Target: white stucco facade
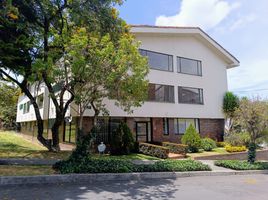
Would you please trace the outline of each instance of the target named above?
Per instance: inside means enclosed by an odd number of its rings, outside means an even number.
[[[114,101],[105,99],[105,103],[109,111],[111,116],[126,117],[130,116],[137,117],[156,117],[191,118],[223,118],[222,108],[222,104],[224,93],[228,90],[227,83],[227,69],[239,65],[239,61],[201,30],[198,28],[186,27],[182,28],[170,27],[165,28],[161,27],[135,26],[131,30],[138,41],[141,41],[141,49],[172,55],[173,57],[173,72],[150,69],[148,76],[149,82],[157,84],[170,85],[174,86],[174,93],[175,99],[174,103],[160,102],[145,102],[140,108],[134,108],[133,114],[128,114],[118,107],[114,105]],[[178,86],[190,87],[203,89],[203,104],[187,104],[178,102]],[[202,76],[198,76],[179,73],[177,71],[177,56],[198,60],[202,61]],[[49,113],[49,118],[55,117],[53,102],[48,106],[48,98],[46,88],[41,89],[45,94],[43,109],[40,110],[43,119],[47,119]],[[23,114],[18,105],[17,122],[30,121],[35,120],[35,114],[32,106],[30,106],[30,112]],[[27,97],[24,96],[19,99],[19,105],[27,101]],[[93,114],[91,110],[87,110],[85,116],[92,116]],[[71,115],[75,117],[78,113],[71,109]],[[49,106],[50,110],[48,111]]]

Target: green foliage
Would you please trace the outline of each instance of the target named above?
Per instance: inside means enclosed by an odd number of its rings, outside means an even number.
[[[225,148],[226,151],[230,153],[238,152],[242,152],[247,150],[246,146],[236,146],[226,145]]]
[[[216,143],[213,139],[209,138],[204,138],[202,139],[201,140],[201,148],[205,150],[206,151],[211,151],[215,148],[217,147]]]
[[[63,174],[70,173],[119,173],[142,172],[158,172],[169,171],[173,172],[174,171],[210,171],[209,166],[205,165],[198,161],[188,160],[172,160],[158,161],[153,164],[147,164],[137,165],[133,164],[130,160],[125,160],[110,158],[93,158],[89,156],[84,158],[79,162],[72,162],[71,160],[58,162],[52,167],[56,170]]]
[[[246,132],[243,132],[239,133],[231,133],[227,135],[224,137],[224,141],[233,146],[248,146],[248,145],[250,141],[250,137],[248,133]]]
[[[134,149],[134,141],[132,133],[126,123],[120,123],[119,127],[117,129],[113,134],[112,138],[111,139],[111,155],[119,155],[130,154]]]
[[[0,120],[4,129],[6,129],[13,130],[17,128],[16,118],[17,108],[18,96],[19,98],[20,91],[17,87],[3,83],[0,83]]]
[[[231,92],[226,92],[223,100],[223,110],[225,114],[228,117],[226,118],[232,117],[235,111],[239,106],[239,98]]]
[[[216,142],[217,147],[224,147],[229,144],[226,142]]]
[[[256,158],[256,144],[254,143],[250,143],[248,149],[248,162],[252,164],[253,163],[255,162]]]
[[[267,170],[268,168],[268,162],[256,162],[252,164],[246,161],[232,160],[220,160],[215,162],[215,165],[219,166],[236,170]]]
[[[238,109],[237,109],[235,113],[235,117],[236,123],[240,125],[242,129],[249,133],[249,142],[251,150],[250,151],[248,155],[248,159],[250,162],[254,162],[255,154],[255,149],[258,142],[264,141],[266,136],[266,131],[268,127],[268,107],[267,102],[263,101],[262,102],[259,98],[253,99],[247,99],[245,98],[240,101],[240,105]]]
[[[175,153],[179,154],[186,155],[186,154],[188,150],[188,146],[183,144],[179,144],[167,142],[162,142],[162,146],[165,147],[167,147],[171,153]]]
[[[169,150],[167,147],[160,146],[147,143],[139,143],[139,152],[140,152],[146,155],[149,155],[164,159],[168,158]]]
[[[198,152],[198,151],[201,146],[201,140],[200,136],[193,125],[191,124],[187,129],[184,135],[183,135],[181,140],[183,144],[188,145],[188,150],[193,153]]]

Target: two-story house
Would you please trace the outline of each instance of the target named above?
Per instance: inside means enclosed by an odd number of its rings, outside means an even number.
[[[189,125],[193,124],[202,136],[208,136],[222,141],[224,130],[224,118],[222,110],[222,105],[224,93],[228,90],[227,85],[227,69],[234,67],[239,66],[239,61],[232,55],[202,30],[196,27],[164,27],[139,25],[141,26],[132,26],[131,32],[135,35],[136,39],[141,42],[140,53],[148,58],[150,69],[148,76],[149,81],[148,100],[140,108],[135,108],[133,114],[128,114],[114,104],[113,100],[104,100],[110,113],[110,117],[100,117],[98,121],[102,128],[100,135],[100,140],[106,141],[111,135],[121,121],[125,121],[133,132],[134,136],[137,141],[152,141],[157,142],[166,141],[179,142],[181,137]],[[26,96],[22,96],[18,101],[17,122],[21,122],[22,132],[30,134],[36,134],[36,127],[34,111]],[[49,99],[47,90],[44,86],[40,90],[37,94],[45,127],[49,136],[49,129],[52,125],[55,117],[54,107],[52,103]],[[77,115],[76,107],[73,103],[66,116],[72,116],[72,122],[66,121],[61,130],[62,135],[61,140],[65,142],[75,142],[75,132],[77,125]],[[93,123],[93,111],[89,108],[85,113],[83,124],[85,130],[90,130]]]

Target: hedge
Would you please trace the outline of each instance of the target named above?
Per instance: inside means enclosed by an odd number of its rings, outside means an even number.
[[[142,154],[153,156],[164,159],[168,158],[169,150],[167,147],[160,146],[147,143],[139,143],[139,152],[144,153]]]
[[[215,165],[236,170],[268,170],[268,162],[256,162],[252,164],[246,161],[234,160],[221,160],[219,161],[215,161]]]
[[[226,145],[225,148],[226,151],[230,153],[237,152],[242,152],[247,150],[248,149],[244,146],[236,146]]]
[[[191,160],[164,160],[158,161],[153,164],[144,164],[138,165],[134,164],[129,160],[125,160],[110,158],[109,159],[105,158],[93,158],[89,156],[78,160],[74,160],[60,161],[55,164],[53,168],[63,174],[72,173],[120,173],[143,172],[157,172],[180,171],[209,171],[211,170],[209,166],[201,163],[202,162]]]
[[[188,150],[188,145],[180,144],[173,143],[167,142],[162,142],[162,146],[165,147],[167,147],[171,153],[175,153],[184,155],[185,156]]]
[[[217,147],[224,147],[229,144],[226,142],[216,142]]]

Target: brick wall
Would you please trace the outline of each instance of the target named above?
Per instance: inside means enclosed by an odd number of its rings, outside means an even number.
[[[201,119],[199,120],[200,124],[200,133],[202,137],[209,137],[216,140],[221,141],[223,141],[224,129],[224,119]]]
[[[164,135],[163,132],[163,118],[154,118],[152,119],[153,125],[153,141],[156,142],[169,142],[180,143],[181,135],[176,135],[175,136],[173,127],[174,128],[172,119],[170,120],[169,121],[169,133],[168,135]]]

